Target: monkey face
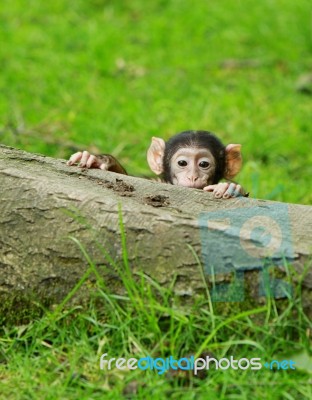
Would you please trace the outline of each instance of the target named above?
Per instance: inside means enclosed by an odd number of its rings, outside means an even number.
[[[215,173],[215,160],[211,152],[207,148],[182,147],[173,156],[170,163],[171,184],[187,187],[201,189],[212,183]]]

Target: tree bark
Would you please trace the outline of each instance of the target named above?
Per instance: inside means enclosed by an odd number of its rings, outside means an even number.
[[[174,293],[183,299],[192,298],[199,293],[205,293],[208,286],[214,302],[241,302],[242,308],[250,306],[250,297],[255,303],[264,301],[269,287],[274,298],[283,298],[290,285],[295,287],[301,280],[305,307],[310,314],[312,307],[311,239],[312,227],[312,207],[308,206],[241,198],[226,200],[214,200],[211,194],[198,190],[179,187],[99,170],[89,170],[66,166],[65,160],[58,160],[0,145],[0,311],[7,312],[14,304],[16,310],[23,310],[36,300],[37,304],[49,305],[60,303],[89,269],[89,264],[79,246],[81,244],[103,278],[106,286],[114,293],[123,292],[123,285],[113,263],[123,264],[125,255],[121,244],[124,237],[120,234],[120,205],[125,235],[128,260],[132,273],[142,271],[163,286],[173,285]],[[77,303],[88,299],[95,277],[91,274],[73,298]],[[201,262],[200,266],[196,254]]]

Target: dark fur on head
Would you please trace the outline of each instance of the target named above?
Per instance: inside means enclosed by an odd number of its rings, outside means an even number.
[[[170,163],[171,159],[178,149],[185,147],[204,148],[209,149],[216,161],[216,170],[212,184],[216,184],[223,178],[225,170],[225,147],[218,138],[208,131],[197,130],[199,131],[188,130],[178,134],[169,139],[166,144],[163,161],[164,173],[164,181],[171,183],[171,170]]]

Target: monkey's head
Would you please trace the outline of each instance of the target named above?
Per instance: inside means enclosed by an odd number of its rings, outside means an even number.
[[[231,179],[240,171],[242,163],[241,148],[241,144],[231,144],[224,146],[218,138],[211,133],[206,131],[185,131],[174,136],[166,142],[162,138],[153,137],[152,141],[147,153],[147,161],[152,171],[158,175],[163,174],[164,181],[172,184],[200,189],[206,186],[218,183],[222,178]]]

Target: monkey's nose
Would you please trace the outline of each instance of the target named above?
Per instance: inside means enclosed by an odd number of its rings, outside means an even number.
[[[192,183],[197,181],[199,177],[197,176],[190,176],[192,177],[187,177]]]

